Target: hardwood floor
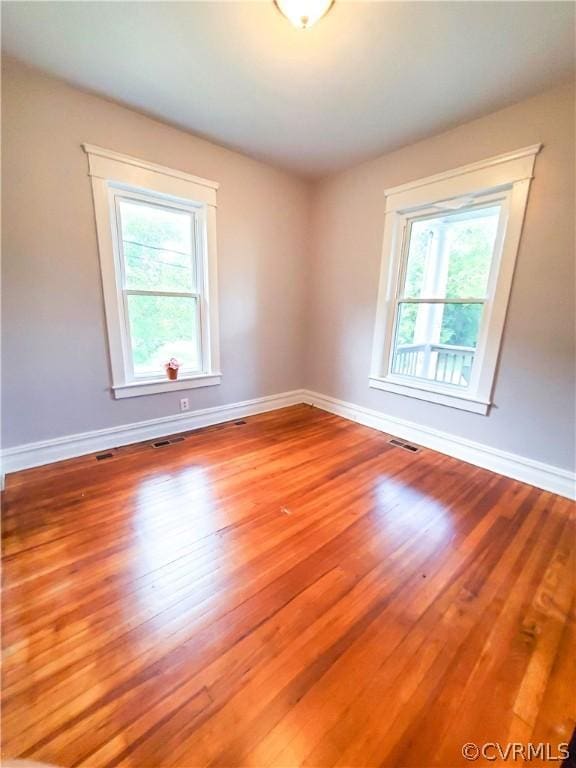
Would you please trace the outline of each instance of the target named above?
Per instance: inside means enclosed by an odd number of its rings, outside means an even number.
[[[185,440],[155,450],[148,443],[115,450],[111,459],[87,457],[10,475],[4,501],[3,753],[66,766],[411,766],[469,766],[460,753],[465,742],[549,742],[554,746],[569,741],[575,722],[574,511],[569,501],[424,449],[415,455],[390,445],[387,436],[305,405],[187,434]]]

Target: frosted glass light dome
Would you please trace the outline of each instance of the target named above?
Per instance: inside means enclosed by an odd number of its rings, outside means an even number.
[[[309,28],[325,15],[332,5],[335,0],[274,0],[275,4],[278,8],[291,22],[295,26],[302,29]]]

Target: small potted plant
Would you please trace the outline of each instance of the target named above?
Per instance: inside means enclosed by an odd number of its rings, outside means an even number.
[[[168,379],[172,380],[176,380],[178,376],[178,372],[181,364],[176,358],[172,358],[164,365],[167,375]]]

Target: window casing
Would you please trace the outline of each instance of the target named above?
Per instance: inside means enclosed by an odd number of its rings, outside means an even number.
[[[85,145],[89,160],[94,200],[110,352],[113,394],[118,398],[219,384],[222,376],[219,372],[215,217],[217,184],[90,145]],[[179,359],[181,364],[177,380],[167,380],[163,364],[172,357]]]
[[[482,414],[488,413],[514,267],[532,172],[538,145],[386,191],[386,214],[382,264],[370,383],[371,387]]]

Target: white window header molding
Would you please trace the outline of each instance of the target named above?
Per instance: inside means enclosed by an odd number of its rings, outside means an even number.
[[[126,185],[154,191],[176,198],[191,199],[216,207],[216,191],[219,187],[218,183],[180,171],[142,160],[94,145],[85,143],[81,146],[88,155],[90,176],[107,180],[121,180]]]
[[[536,156],[542,148],[542,144],[536,144],[512,152],[499,155],[444,172],[386,189],[384,193],[386,197],[385,213],[414,211],[423,206],[429,206],[435,202],[444,203],[443,207],[451,207],[444,202],[464,196],[469,196],[472,188],[478,196],[505,188],[517,182],[533,178],[533,171]]]

